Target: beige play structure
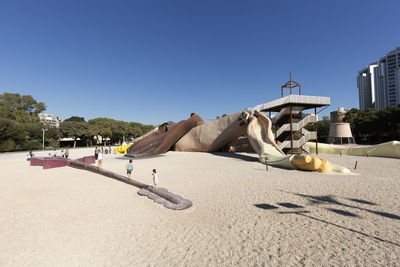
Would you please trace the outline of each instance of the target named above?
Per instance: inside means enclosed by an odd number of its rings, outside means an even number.
[[[400,158],[400,141],[392,141],[376,145],[364,145],[350,146],[330,144],[324,144],[318,143],[318,150],[320,154],[336,154],[360,156],[368,156],[387,157]],[[312,142],[308,142],[306,145],[310,148],[310,153],[316,153],[316,143]]]
[[[115,150],[123,153],[130,157],[137,157],[150,156],[165,153],[170,150],[179,151],[204,152],[213,152],[220,151],[244,136],[247,136],[248,144],[258,154],[260,162],[268,165],[290,169],[309,171],[350,173],[350,170],[346,168],[308,154],[312,153],[321,154],[336,154],[396,157],[400,158],[400,144],[396,141],[374,146],[346,146],[330,145],[318,143],[317,136],[317,108],[325,107],[330,105],[330,97],[301,95],[300,87],[298,95],[292,94],[292,88],[301,85],[291,80],[282,86],[282,97],[278,99],[205,123],[199,116],[194,113],[187,119],[178,123],[166,122],[151,132],[140,138],[130,146],[120,147]],[[283,96],[283,88],[290,88],[290,95]],[[304,128],[310,124],[314,125],[314,130]],[[312,110],[314,114],[306,110]],[[274,117],[272,112],[277,113]]]

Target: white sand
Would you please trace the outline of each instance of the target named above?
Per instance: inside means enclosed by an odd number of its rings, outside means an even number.
[[[340,156],[324,156],[334,162],[353,169],[355,161],[359,161],[355,175],[324,174],[285,170],[270,167],[268,172],[265,166],[255,161],[247,161],[240,158],[257,159],[255,154],[241,154],[236,158],[204,153],[170,152],[163,156],[134,160],[135,166],[133,179],[151,184],[151,170],[156,167],[160,176],[160,186],[166,187],[171,191],[193,201],[194,206],[188,210],[180,211],[169,210],[147,198],[137,195],[137,188],[100,175],[68,167],[44,170],[40,167],[30,167],[23,157],[0,157],[0,266],[205,266],[261,265],[374,266],[399,265],[400,258],[400,160],[383,158]],[[104,155],[104,168],[123,174],[126,160],[117,155]],[[89,153],[71,150],[72,159]]]

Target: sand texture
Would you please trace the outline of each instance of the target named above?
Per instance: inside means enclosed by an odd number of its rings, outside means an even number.
[[[355,171],[353,175],[312,173],[268,167],[259,163],[255,154],[168,152],[167,154],[150,158],[134,159],[134,172],[132,178],[144,183],[152,184],[151,170],[155,167],[159,171],[160,186],[193,201],[193,207],[182,211],[169,210],[152,200],[137,194],[139,189],[112,179],[82,170],[66,167],[45,170],[40,167],[29,167],[23,154],[0,156],[0,266],[278,266],[394,266],[400,263],[400,159],[333,155],[323,157]],[[103,168],[125,175],[126,160],[120,155],[104,155]],[[90,154],[83,150],[70,150],[70,157],[75,158]],[[357,170],[353,170],[357,160]]]

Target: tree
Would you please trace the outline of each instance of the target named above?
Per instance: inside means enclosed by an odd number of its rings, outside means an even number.
[[[70,121],[77,122],[85,122],[85,121],[84,117],[74,116],[73,116],[69,118],[64,120],[66,122]]]
[[[2,152],[18,150],[23,142],[25,141],[25,137],[26,133],[20,123],[14,121],[9,119],[4,118],[0,118],[0,152]]]
[[[358,116],[358,115],[360,111],[361,110],[355,109],[357,108],[353,108],[351,109],[347,112],[346,113],[343,119],[343,121],[352,124],[350,125],[354,124],[354,122]]]
[[[45,110],[46,110],[46,105],[42,102],[37,103],[37,102],[32,96],[28,95],[24,95],[9,93],[5,93],[0,96],[0,105],[1,117],[9,118],[16,120],[20,122],[26,122],[39,121],[36,115]]]
[[[34,105],[34,109],[33,113],[37,115],[38,114],[44,111],[45,109],[46,111],[46,105],[42,102],[38,102],[40,103],[37,103]]]
[[[76,142],[78,138],[83,139],[87,139],[90,135],[88,123],[83,121],[63,121],[60,125],[59,129],[61,137],[69,137],[74,139],[74,143],[73,147],[75,148],[76,146]]]
[[[327,143],[328,141],[330,125],[330,120],[329,116],[323,116],[322,121],[319,121],[316,123],[317,127],[317,134],[318,142],[320,142]],[[315,131],[315,124],[309,124],[304,128],[310,131]]]

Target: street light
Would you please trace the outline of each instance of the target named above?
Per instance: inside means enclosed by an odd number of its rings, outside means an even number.
[[[44,129],[43,127],[42,132],[42,150],[46,149],[45,148],[44,143],[44,135],[45,131],[49,130],[48,129]]]

